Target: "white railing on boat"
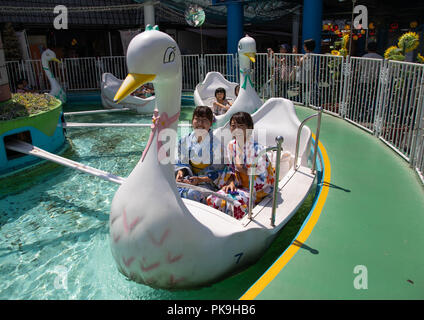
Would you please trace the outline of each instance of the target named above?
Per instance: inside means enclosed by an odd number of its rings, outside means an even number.
[[[275,215],[277,204],[277,196],[279,189],[279,181],[281,161],[281,151],[283,151],[282,144],[284,140],[283,136],[278,136],[276,139],[277,146],[273,147],[269,147],[262,150],[253,160],[252,166],[250,167],[249,178],[249,195],[248,214],[248,218],[252,219],[253,202],[254,186],[254,181],[256,173],[256,168],[258,160],[266,153],[276,151],[275,172],[275,177],[273,190],[271,218],[270,217],[272,227],[275,227]]]
[[[413,63],[354,57],[345,58],[338,56],[311,54],[307,55],[295,54],[275,54],[271,56],[264,53],[257,53],[253,77],[255,88],[262,98],[283,97],[301,105],[322,107],[325,112],[344,119],[377,137],[410,163],[424,183],[424,65]],[[61,64],[50,63],[51,70],[67,92],[86,90],[100,90],[101,77],[104,72],[109,72],[122,79],[127,75],[126,59],[123,55],[110,57],[64,58]],[[193,91],[198,83],[203,80],[208,71],[219,71],[231,81],[239,82],[238,56],[230,54],[207,54],[203,55],[182,55],[183,91]],[[43,69],[40,60],[6,61],[7,71],[12,92],[16,91],[17,84],[20,79],[26,78],[33,89],[43,92],[49,91],[50,86]]]

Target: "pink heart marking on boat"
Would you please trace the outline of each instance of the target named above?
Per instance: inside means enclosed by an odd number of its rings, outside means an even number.
[[[141,220],[141,218],[140,217],[136,217],[133,222],[129,225],[128,226],[126,211],[124,207],[123,216],[123,223],[124,229],[126,234],[130,233]]]
[[[170,275],[170,280],[169,284],[172,286],[175,285],[180,282],[184,281],[186,279],[183,277],[179,278],[175,278],[173,274]]]
[[[113,236],[113,240],[115,244],[116,243],[120,240],[121,236],[122,235],[117,235],[119,236]]]
[[[122,259],[126,267],[129,268],[131,264],[132,264],[135,259],[134,257],[130,257],[127,261],[124,257]]]
[[[152,243],[157,246],[162,246],[165,240],[169,234],[170,230],[171,229],[166,229],[159,241],[157,241],[149,232],[149,237]]]
[[[157,268],[160,266],[160,262],[155,262],[157,263],[154,263],[148,266],[145,266],[144,263],[140,263],[140,267],[143,272],[148,272]],[[143,256],[143,261],[145,261],[145,259]]]
[[[175,263],[176,262],[180,260],[183,256],[183,254],[178,255],[174,257],[171,256],[171,253],[168,252],[167,260],[169,264]]]

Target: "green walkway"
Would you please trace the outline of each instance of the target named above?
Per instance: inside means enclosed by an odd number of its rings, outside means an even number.
[[[340,119],[324,114],[320,139],[327,152],[331,168],[330,188],[320,216],[313,230],[303,245],[273,280],[257,295],[255,299],[424,299],[424,188],[415,173],[403,159],[397,155],[381,141],[360,129]],[[367,271],[367,289],[355,289],[354,284],[355,277],[366,275],[363,271],[354,273],[354,267],[364,265]],[[297,110],[300,120],[313,113],[310,109],[298,107]],[[307,124],[315,130],[315,124]]]

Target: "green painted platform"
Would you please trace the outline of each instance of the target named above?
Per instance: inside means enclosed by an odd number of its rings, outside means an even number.
[[[312,232],[303,245],[273,280],[257,295],[255,299],[424,299],[424,189],[419,179],[408,163],[375,137],[339,118],[324,113],[320,139],[327,152],[331,166],[330,188],[322,212]],[[368,289],[355,289],[354,280],[359,274],[354,274],[354,268],[359,265],[367,267]],[[303,119],[314,111],[303,107],[296,107],[299,118]],[[308,125],[315,131],[315,122]]]

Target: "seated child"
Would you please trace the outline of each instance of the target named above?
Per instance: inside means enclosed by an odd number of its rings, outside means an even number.
[[[220,87],[215,90],[215,96],[216,100],[213,104],[213,113],[216,115],[221,115],[226,113],[228,109],[232,106],[232,103],[227,100],[226,97],[226,93],[225,89]]]
[[[212,195],[207,198],[207,204],[215,208],[228,214],[234,214],[235,219],[240,219],[248,213],[249,195],[249,169],[260,152],[264,147],[255,140],[253,134],[253,122],[249,113],[243,112],[237,112],[230,118],[230,129],[234,139],[229,142],[227,149],[227,153],[229,164],[221,175],[217,186],[221,189],[217,192],[235,199],[234,208],[226,203],[226,201]],[[265,154],[258,159],[254,177],[253,198],[252,204],[258,204],[263,198],[272,193],[275,179],[275,171],[268,156]]]
[[[24,93],[26,92],[24,88],[24,86],[22,82],[19,82],[17,85],[17,93]]]
[[[175,176],[177,182],[199,186],[203,188],[215,191],[217,191],[216,182],[225,166],[224,163],[224,151],[222,146],[220,140],[215,138],[212,131],[213,115],[211,108],[207,106],[197,106],[194,111],[192,119],[193,131],[179,140],[177,153],[176,153]],[[182,187],[178,187],[178,191],[181,197],[205,203],[206,197],[200,192],[191,188]]]
[[[17,93],[35,92],[29,85],[27,80],[25,79],[20,79],[18,83],[17,84]]]
[[[136,96],[140,98],[145,99],[154,95],[155,94],[154,91],[153,86],[149,86],[148,84],[144,84],[133,93],[132,95]]]

